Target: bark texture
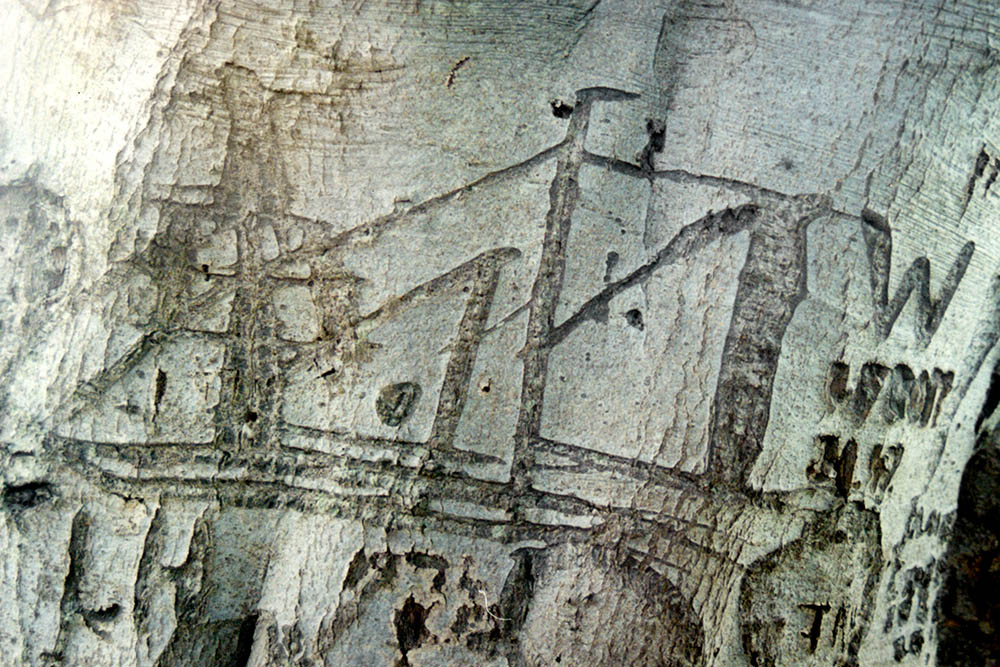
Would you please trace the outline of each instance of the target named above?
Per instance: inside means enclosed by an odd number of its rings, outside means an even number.
[[[996,231],[1000,167],[1000,11],[992,0],[794,2],[773,0],[287,1],[67,2],[9,1],[0,58],[5,83],[0,108],[0,663],[35,665],[778,665],[989,664],[1000,659],[997,600],[985,592],[998,576],[1000,237]]]

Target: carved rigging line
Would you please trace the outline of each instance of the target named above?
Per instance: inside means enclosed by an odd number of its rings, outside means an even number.
[[[713,213],[684,227],[655,255],[654,259],[621,279],[611,283],[590,299],[558,326],[554,327],[545,341],[545,346],[555,346],[561,342],[584,321],[590,319],[616,296],[629,288],[646,280],[658,269],[689,257],[718,239],[749,229],[758,207],[754,204],[748,204],[735,209],[728,209],[719,213]]]
[[[491,280],[495,281],[502,265],[519,257],[522,253],[517,248],[505,247],[486,251],[448,271],[414,287],[403,294],[389,299],[372,312],[359,318],[349,324],[356,325],[365,324],[368,330],[388,320],[402,308],[411,303],[432,296],[442,290],[462,282],[473,280],[485,269],[490,268]],[[492,292],[487,295],[474,292],[470,299],[470,304],[478,298],[480,308],[484,307],[488,310],[492,300]]]
[[[441,195],[436,196],[400,211],[394,212],[340,233],[323,243],[306,243],[296,254],[299,258],[306,259],[313,258],[338,249],[356,240],[366,240],[405,222],[412,217],[439,209],[456,200],[467,192],[492,183],[503,182],[529,171],[536,166],[557,155],[565,148],[566,139],[533,155],[525,160],[492,172]]]

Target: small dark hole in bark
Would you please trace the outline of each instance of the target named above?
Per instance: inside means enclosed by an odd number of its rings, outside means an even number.
[[[421,552],[411,551],[405,557],[407,562],[418,568],[435,569],[443,571],[449,567],[448,561],[444,558],[440,556]]]
[[[649,118],[647,121],[646,128],[649,139],[649,146],[653,152],[662,152],[665,146],[665,125],[662,120]]]
[[[88,620],[95,622],[104,623],[112,621],[119,615],[121,608],[116,602],[107,607],[93,610],[87,610],[84,612]]]
[[[154,384],[154,413],[158,412],[160,405],[165,394],[167,379],[167,375],[162,369],[157,369]]]
[[[563,119],[569,118],[575,107],[558,100],[552,100],[550,103],[553,115],[558,118]]]
[[[252,410],[247,410],[245,417],[245,422],[250,423],[257,421],[258,417],[258,413]]]
[[[922,649],[924,641],[922,631],[918,630],[911,634],[910,643],[910,652],[914,654],[919,654]]]
[[[857,459],[857,443],[852,439],[846,443],[837,460],[835,482],[838,495],[846,500],[852,487],[854,470]]]
[[[606,283],[610,282],[612,273],[619,261],[620,257],[617,252],[612,251],[612,252],[607,253],[606,260],[606,268],[604,278],[604,282]]]
[[[1000,175],[1000,159],[994,159],[992,166],[990,175],[987,180],[984,186],[984,194],[988,193],[988,192],[997,179],[998,175]]]
[[[973,173],[968,182],[966,188],[966,193],[965,202],[967,203],[973,194],[975,189],[976,181],[984,175],[986,167],[989,163],[989,156],[984,148],[978,156],[975,164]]]
[[[984,173],[989,161],[989,156],[984,148],[977,157],[974,169],[974,173],[976,177],[981,177]]]
[[[626,320],[629,325],[640,330],[640,331],[644,329],[644,324],[642,312],[637,309],[631,309],[625,313]]]

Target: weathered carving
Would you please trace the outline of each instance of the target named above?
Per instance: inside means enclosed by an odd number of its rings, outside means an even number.
[[[857,665],[860,645],[871,619],[870,599],[876,588],[881,561],[878,545],[881,538],[877,515],[848,504],[825,516],[807,529],[807,538],[787,546],[755,563],[746,576],[741,602],[744,647],[750,664],[757,666],[779,664],[790,655],[808,655],[812,664]],[[852,576],[853,568],[866,574],[863,578]]]
[[[323,510],[347,517],[391,510],[396,522],[487,535],[558,543],[612,521],[621,526],[630,545],[628,560],[657,572],[707,631],[711,623],[701,615],[721,605],[732,618],[737,610],[715,598],[695,600],[703,580],[721,593],[740,582],[747,567],[783,542],[762,536],[789,520],[777,496],[761,505],[745,482],[767,425],[771,388],[785,329],[805,291],[805,229],[829,211],[824,199],[755,191],[754,203],[708,215],[684,227],[648,261],[615,280],[609,277],[618,261],[608,257],[605,286],[557,325],[555,316],[564,277],[565,248],[577,201],[581,167],[588,164],[644,181],[687,177],[592,154],[584,148],[589,116],[596,103],[624,102],[635,96],[611,89],[585,89],[576,95],[564,141],[531,157],[522,168],[550,160],[556,165],[536,273],[527,303],[491,325],[502,267],[525,256],[526,251],[500,245],[373,306],[359,305],[358,278],[340,265],[341,245],[367,243],[414,216],[448,204],[456,195],[418,205],[329,242],[319,233],[296,234],[312,223],[282,217],[277,190],[270,183],[266,142],[241,143],[262,129],[250,103],[233,102],[228,178],[250,167],[261,197],[240,215],[239,196],[247,186],[224,182],[218,204],[205,208],[163,202],[164,229],[119,269],[149,277],[162,306],[143,334],[102,372],[81,387],[48,445],[62,458],[116,493],[216,498],[226,506]],[[596,317],[625,292],[710,246],[741,234],[747,237],[745,261],[735,280],[732,311],[705,433],[709,444],[692,473],[651,461],[643,464],[541,436],[552,351]],[[434,325],[445,336],[429,343],[447,359],[408,380],[380,376],[380,358],[393,359],[379,331],[405,319]],[[486,394],[516,403],[510,453],[476,451],[456,444],[466,404]],[[474,377],[477,355],[497,327],[514,327],[520,320],[524,338],[511,352],[523,363],[519,392],[505,398]],[[193,409],[176,402],[189,377],[172,370],[168,375],[153,359],[164,354],[186,355],[196,364],[188,374],[209,380],[188,441],[157,444],[158,427],[172,411]],[[245,605],[228,627],[210,630],[219,647],[203,646],[196,616],[184,616],[162,655],[217,654],[227,642],[246,647],[251,626],[266,622]],[[123,442],[81,437],[95,407],[117,391],[133,409],[136,438]],[[428,606],[409,597],[396,611],[402,656],[421,645]],[[611,507],[595,507],[580,479],[602,469],[620,488]],[[849,495],[856,448],[849,447],[833,462],[836,493],[843,501]],[[227,94],[241,100],[257,95],[252,76],[236,69],[227,76]],[[693,634],[673,658],[716,649],[722,636]],[[737,520],[760,526],[753,548],[725,528]],[[623,325],[641,333],[656,321],[637,308],[624,312]],[[521,165],[466,187],[466,191],[514,177]],[[685,580],[685,562],[708,560],[698,580]],[[855,389],[857,409],[870,404],[878,387]],[[719,529],[705,531],[703,516],[719,516]],[[145,586],[163,579],[150,564]],[[653,124],[650,152],[663,147]],[[187,606],[207,603],[193,588]],[[183,248],[200,248],[188,259]]]
[[[906,364],[897,364],[892,370],[876,362],[868,362],[861,367],[853,389],[848,389],[849,366],[841,362],[835,362],[830,365],[826,389],[831,409],[846,409],[859,424],[866,421],[879,396],[885,396],[881,416],[886,425],[905,419],[922,427],[937,427],[937,418],[954,382],[954,372],[934,368],[931,372],[921,371],[918,377]]]
[[[605,156],[590,143],[599,110],[637,102],[635,92],[593,86],[550,104],[552,117],[566,122],[565,137],[525,159],[416,204],[401,192],[393,212],[356,224],[295,213],[278,145],[289,114],[336,106],[319,93],[292,93],[229,61],[206,66],[185,61],[137,145],[153,144],[174,115],[201,119],[219,151],[201,184],[170,183],[170,161],[155,148],[145,177],[120,164],[120,228],[110,272],[94,298],[111,304],[97,364],[66,373],[84,379],[46,427],[45,448],[65,469],[4,487],[3,506],[26,527],[66,498],[58,480],[74,474],[102,489],[127,525],[108,527],[93,510],[76,508],[65,526],[65,563],[48,568],[64,580],[59,627],[32,644],[52,659],[72,655],[77,631],[116,641],[120,618],[135,616],[137,652],[148,663],[313,659],[416,663],[431,646],[456,663],[492,659],[582,662],[593,637],[606,662],[651,664],[749,660],[755,665],[802,653],[818,663],[856,664],[877,595],[892,600],[892,613],[875,624],[894,637],[899,657],[923,651],[936,563],[915,568],[883,562],[880,506],[911,443],[903,435],[878,442],[865,429],[899,427],[942,446],[956,410],[1000,332],[996,291],[963,365],[888,356],[821,357],[816,380],[814,459],[792,466],[801,486],[764,490],[750,480],[774,414],[772,397],[789,327],[810,291],[810,231],[836,216],[861,222],[877,339],[887,341],[912,301],[916,349],[927,350],[973,260],[974,243],[962,247],[933,299],[926,256],[893,277],[891,225],[868,208],[858,217],[836,212],[828,195],[792,195],[727,178],[656,167],[668,139],[662,117],[638,124],[641,150]],[[634,198],[650,200],[663,184],[718,188],[734,200],[659,229],[655,206],[640,207],[641,231],[591,191],[612,176]],[[642,237],[634,247],[600,248],[590,275],[575,276],[574,233],[588,214],[614,222],[612,235]],[[98,584],[104,572],[92,546],[101,532],[125,535],[138,579],[132,596]],[[27,254],[44,260],[19,289],[42,299],[62,287],[64,227]],[[0,193],[4,206],[44,213],[60,224],[60,202],[21,185]],[[749,22],[720,21],[734,63],[757,48]],[[396,643],[358,647],[353,633],[372,618],[393,629]],[[623,647],[600,633],[624,605],[638,641]],[[966,194],[992,187],[997,172],[984,148]],[[273,582],[293,579],[323,592],[304,605]],[[452,62],[443,86],[457,89],[476,62],[465,55]],[[546,632],[581,649],[573,654],[549,651]],[[945,533],[936,516],[904,537]],[[391,56],[372,55],[382,73],[396,71]],[[662,47],[653,66],[659,77],[670,67]],[[974,428],[993,419],[994,395]],[[665,17],[660,41],[678,40]]]

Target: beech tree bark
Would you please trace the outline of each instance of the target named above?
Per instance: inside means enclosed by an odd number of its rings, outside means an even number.
[[[993,664],[1000,659],[994,586],[998,582],[1000,235],[996,234],[1000,165],[1000,8],[990,0],[857,1],[767,0],[504,0],[87,2],[24,0],[5,6],[0,109],[0,437],[3,477],[0,530],[0,663],[14,665],[784,665]]]

